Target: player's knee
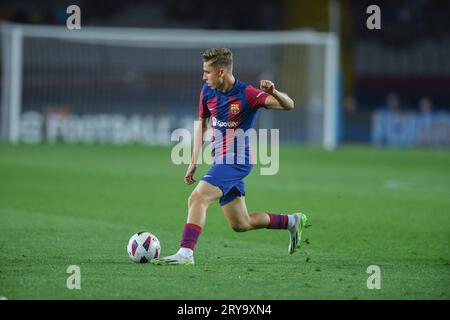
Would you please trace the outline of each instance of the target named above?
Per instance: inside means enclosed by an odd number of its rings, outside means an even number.
[[[194,190],[191,194],[188,199],[188,206],[191,207],[197,203],[199,199],[199,197],[196,191]]]
[[[190,207],[198,205],[206,205],[209,203],[207,203],[205,195],[204,195],[200,192],[198,190],[194,190],[188,199],[188,206]]]

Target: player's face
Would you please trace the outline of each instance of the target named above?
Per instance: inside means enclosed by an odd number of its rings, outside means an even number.
[[[203,79],[210,88],[215,89],[222,85],[223,83],[223,75],[224,73],[223,68],[215,68],[208,63],[209,62],[204,62],[203,65]]]

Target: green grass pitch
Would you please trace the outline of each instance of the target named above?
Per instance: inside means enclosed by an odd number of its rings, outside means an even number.
[[[302,211],[308,214],[312,227],[305,230],[305,236],[310,241],[293,255],[287,255],[288,235],[286,231],[264,229],[245,233],[235,233],[228,225],[217,203],[208,210],[207,222],[196,249],[196,265],[188,267],[160,266],[132,263],[127,256],[126,245],[131,234],[143,230],[153,232],[162,241],[162,255],[172,254],[177,250],[182,227],[186,219],[187,199],[194,186],[185,186],[182,180],[187,166],[172,165],[169,148],[134,146],[16,145],[0,144],[0,295],[12,299],[327,299],[450,299],[450,152],[434,150],[398,150],[348,146],[331,153],[319,149],[286,147],[281,149],[279,174],[272,176],[260,176],[257,166],[246,180],[247,206],[250,211],[266,211],[284,213]],[[79,265],[81,272],[81,290],[69,290],[66,286],[68,265]],[[378,265],[381,271],[381,289],[368,290],[367,284],[369,265]],[[200,178],[209,167],[203,164],[195,177]]]

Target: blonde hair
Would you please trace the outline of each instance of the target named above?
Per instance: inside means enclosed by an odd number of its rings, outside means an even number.
[[[232,70],[233,62],[233,56],[231,50],[227,48],[209,48],[202,53],[202,57],[204,62],[210,62],[213,67],[217,68],[221,66],[223,66],[230,70]]]

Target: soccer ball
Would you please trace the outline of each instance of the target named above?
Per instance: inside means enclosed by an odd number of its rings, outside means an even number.
[[[128,243],[127,248],[128,255],[131,260],[137,263],[146,263],[160,255],[161,249],[160,243],[157,237],[151,233],[142,231],[135,234],[131,237]]]

